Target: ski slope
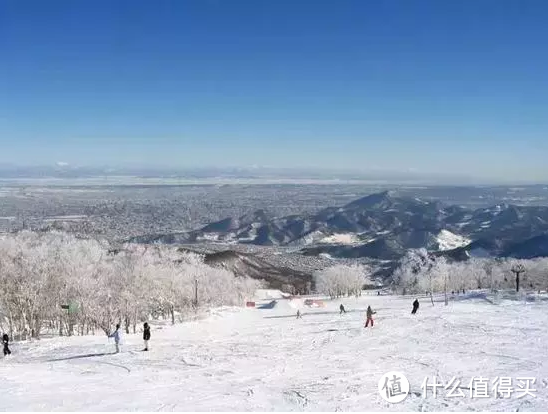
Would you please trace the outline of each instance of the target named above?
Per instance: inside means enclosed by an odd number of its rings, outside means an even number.
[[[30,343],[13,343],[13,357],[0,359],[0,382],[2,386],[2,410],[9,411],[60,410],[87,411],[181,411],[242,410],[265,411],[364,410],[459,411],[474,410],[537,411],[548,409],[548,351],[548,303],[541,300],[529,303],[504,299],[494,304],[480,296],[451,302],[447,307],[439,302],[434,306],[422,297],[418,315],[410,316],[412,297],[366,295],[327,303],[326,307],[310,310],[302,307],[303,319],[295,319],[296,308],[283,299],[272,309],[229,308],[214,312],[206,319],[168,327],[152,326],[151,351],[142,353],[141,334],[124,336],[123,353],[112,355],[113,343],[101,336],[44,339]],[[421,385],[425,377],[436,375],[447,382],[454,376],[462,380],[462,386],[466,388],[471,377],[528,376],[536,378],[536,396],[517,399],[453,397],[421,398]],[[411,383],[411,394],[400,404],[388,404],[378,393],[378,380],[388,371],[401,371]],[[377,313],[374,328],[363,329],[365,309],[369,303]],[[341,301],[349,313],[340,316],[338,308]]]

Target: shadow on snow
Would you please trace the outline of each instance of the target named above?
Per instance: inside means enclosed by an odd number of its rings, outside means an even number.
[[[52,359],[46,361],[48,362],[54,362],[71,360],[78,359],[90,358],[94,357],[98,357],[115,354],[115,352],[111,352],[113,353],[96,353],[80,355],[73,356],[60,358]]]

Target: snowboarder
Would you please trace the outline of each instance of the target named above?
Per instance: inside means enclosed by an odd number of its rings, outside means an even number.
[[[418,299],[414,299],[416,300],[413,303],[413,308],[411,313],[415,315],[419,308],[419,303]]]
[[[150,339],[151,335],[150,330],[150,326],[145,321],[144,326],[143,336],[144,344],[144,351],[148,351],[148,343]]]
[[[120,324],[116,324],[116,329],[112,334],[108,335],[108,338],[114,338],[115,343],[116,353],[120,353],[121,337],[120,328]]]
[[[340,306],[340,314],[346,313],[346,311],[342,303]]]
[[[300,311],[301,310],[297,310],[297,319],[303,318],[302,317]]]
[[[11,355],[11,351],[9,348],[9,337],[7,333],[4,333],[2,337],[3,348],[3,352],[4,356]]]
[[[371,323],[371,327],[373,327],[374,323],[372,316],[375,314],[376,314],[376,311],[375,313],[369,305],[366,312],[367,319],[364,328],[368,327],[370,321]]]

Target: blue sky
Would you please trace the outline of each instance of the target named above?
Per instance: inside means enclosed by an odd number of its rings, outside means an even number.
[[[136,164],[179,167],[219,165],[379,169],[472,175],[496,180],[517,179],[548,182],[548,2],[541,0],[369,0],[154,0],[77,0],[0,0],[0,162],[27,164],[49,164],[58,161],[90,165]]]

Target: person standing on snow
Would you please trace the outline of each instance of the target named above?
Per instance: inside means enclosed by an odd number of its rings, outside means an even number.
[[[367,318],[365,326],[364,326],[365,328],[369,326],[369,322],[371,322],[371,327],[373,327],[374,323],[373,319],[373,315],[377,313],[376,312],[375,313],[369,305],[368,307],[366,313]]]
[[[298,311],[297,309],[297,319],[303,318],[302,317],[302,316],[299,309]]]
[[[150,326],[145,321],[144,326],[143,337],[145,348],[144,346],[144,351],[148,351],[148,343],[150,339],[151,335],[150,330]]]
[[[11,355],[11,351],[9,348],[9,337],[7,333],[4,333],[2,337],[3,351],[4,356]]]
[[[120,328],[120,324],[116,324],[116,329],[112,334],[108,335],[108,338],[114,338],[116,350],[116,353],[119,353],[120,351],[121,337]]]
[[[340,306],[340,314],[346,313],[346,311],[342,303]]]
[[[418,299],[414,299],[416,300],[413,303],[413,308],[411,313],[415,315],[419,308],[419,303]]]

